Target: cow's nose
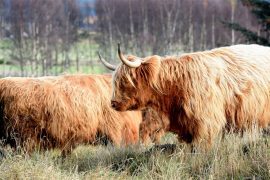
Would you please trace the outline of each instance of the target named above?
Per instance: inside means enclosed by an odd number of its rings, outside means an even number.
[[[112,108],[116,108],[118,103],[117,102],[117,101],[112,100],[111,102],[111,106]]]

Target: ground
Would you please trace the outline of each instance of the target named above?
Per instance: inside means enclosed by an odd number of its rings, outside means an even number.
[[[198,151],[191,153],[190,148],[184,144],[176,143],[176,139],[173,135],[169,134],[163,138],[162,143],[171,144],[177,144],[174,152],[158,148],[155,151],[151,146],[145,147],[141,145],[125,148],[115,148],[111,146],[80,146],[73,151],[72,154],[65,158],[61,158],[59,151],[55,150],[43,152],[35,152],[29,155],[23,153],[19,151],[13,152],[9,149],[4,149],[5,155],[0,161],[0,179],[270,179],[270,138],[256,135],[245,135],[243,138],[233,134],[226,135],[224,139],[217,139],[212,149],[206,152]]]

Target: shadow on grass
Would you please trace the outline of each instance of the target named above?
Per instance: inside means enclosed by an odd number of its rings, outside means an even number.
[[[141,168],[148,166],[150,159],[156,156],[167,156],[171,155],[175,152],[176,148],[176,144],[165,144],[163,145],[157,145],[152,147],[148,150],[138,146],[136,147],[121,148],[107,147],[103,147],[101,146],[93,148],[94,147],[80,147],[73,152],[70,156],[63,159],[62,168],[68,170],[75,170],[79,172],[84,172],[93,170],[99,167],[107,167],[113,171],[118,172],[126,171],[131,175],[135,175],[141,172]]]

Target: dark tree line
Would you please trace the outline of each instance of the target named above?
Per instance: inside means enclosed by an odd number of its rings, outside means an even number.
[[[115,58],[115,52],[117,42],[121,42],[123,47],[130,53],[134,53],[140,56],[148,54],[158,54],[163,55],[172,53],[177,54],[184,52],[203,50],[225,45],[244,43],[246,42],[245,38],[238,32],[225,26],[221,21],[232,22],[239,22],[250,28],[257,29],[256,18],[252,16],[248,8],[244,6],[239,0],[171,0],[167,1],[161,0],[97,0],[96,5],[96,10],[98,18],[97,25],[100,36],[97,39],[102,46],[104,52],[106,52],[108,57]]]
[[[257,19],[259,26],[257,32],[252,29],[249,29],[249,27],[246,27],[240,23],[236,22],[225,22],[226,25],[232,29],[237,31],[244,35],[247,40],[251,43],[255,43],[270,46],[270,0],[241,0],[242,3],[251,10],[252,14],[254,14]]]

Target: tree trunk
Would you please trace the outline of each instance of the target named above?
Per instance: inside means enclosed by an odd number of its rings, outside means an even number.
[[[79,54],[77,44],[74,45],[76,56],[76,72],[79,72],[80,71],[79,66]]]
[[[237,0],[230,0],[231,6],[231,23],[234,23],[235,21],[235,11]],[[232,45],[235,44],[235,31],[232,27],[231,32],[231,43]]]
[[[54,59],[55,63],[55,66],[54,64],[55,68],[55,71],[54,72],[56,76],[58,73],[58,65],[59,67],[58,58],[58,47],[59,46],[55,45],[55,61]]]
[[[131,44],[130,42],[132,53],[135,53],[136,49],[137,49],[136,46],[135,32],[134,27],[132,10],[131,1],[133,0],[129,0],[129,18],[130,26],[130,30]]]
[[[188,33],[189,31],[188,36],[189,51],[192,52],[194,51],[194,39],[193,24],[192,20],[193,18],[193,6],[192,1],[190,6],[189,13],[189,26]]]
[[[213,14],[212,17],[212,31],[211,36],[212,34],[211,38],[212,36],[211,40],[212,44],[212,48],[215,48],[216,44],[215,39],[215,14]]]
[[[143,3],[141,7],[142,7],[143,21],[143,42],[141,48],[142,56],[145,56],[145,52],[146,48],[145,48],[147,43],[147,39],[149,34],[148,24],[149,26],[148,22],[149,24],[148,20],[147,7],[147,2],[144,1],[146,0],[143,0]]]

